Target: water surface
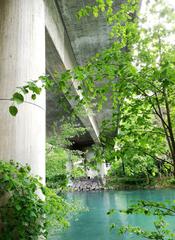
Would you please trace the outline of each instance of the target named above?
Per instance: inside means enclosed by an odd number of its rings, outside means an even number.
[[[139,239],[143,239],[130,234],[121,235],[115,230],[110,231],[110,226],[113,222],[118,226],[130,224],[137,226],[143,227],[145,229],[150,229],[155,218],[153,217],[141,215],[129,215],[123,214],[119,212],[113,216],[109,216],[106,214],[109,209],[125,209],[130,206],[130,204],[134,203],[141,199],[148,200],[160,201],[173,200],[175,199],[175,190],[171,189],[167,189],[163,190],[147,190],[125,191],[114,191],[94,192],[69,193],[67,197],[70,201],[72,199],[76,200],[81,201],[84,206],[88,207],[89,211],[79,214],[77,218],[71,221],[71,226],[68,230],[61,232],[56,233],[48,239],[51,240],[128,240],[132,239],[135,240]],[[171,223],[170,224],[171,229],[175,229],[175,217],[169,217],[167,221]]]

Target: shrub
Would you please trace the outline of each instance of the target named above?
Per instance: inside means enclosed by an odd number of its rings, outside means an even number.
[[[67,214],[77,209],[73,205],[69,204],[62,198],[56,195],[54,191],[47,188],[42,185],[39,177],[33,177],[30,172],[30,167],[21,165],[12,161],[10,162],[0,161],[0,239],[7,240],[29,240],[29,239],[33,240],[38,239],[39,236],[43,236],[46,237],[48,233],[47,228],[57,226],[57,227],[64,226],[68,226],[68,221],[66,220]],[[44,193],[45,195],[45,201],[44,198]]]

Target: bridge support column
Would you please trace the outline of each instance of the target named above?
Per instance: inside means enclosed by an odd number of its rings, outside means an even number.
[[[97,166],[97,170],[95,171],[91,169],[90,168],[87,172],[87,175],[91,178],[96,177],[94,176],[98,176],[100,177],[103,184],[105,184],[105,177],[107,173],[106,164],[105,162],[100,162],[102,163],[98,163]],[[90,148],[89,148],[86,154],[86,160],[90,162],[91,161],[92,161],[94,157],[94,153],[92,149]]]
[[[32,169],[32,173],[41,176],[44,183],[45,175],[45,95],[44,91],[39,98],[34,102],[29,99],[19,107],[19,112],[15,118],[8,113],[8,108],[10,104],[10,99],[17,86],[23,86],[28,81],[38,79],[39,76],[45,74],[45,21],[44,4],[43,0],[1,0],[0,3],[0,159],[6,161],[13,160],[30,165]]]
[[[97,167],[98,167],[99,175],[101,179],[103,184],[105,185],[106,183],[106,178],[105,178],[107,174],[106,163],[104,162],[100,163],[99,163]]]
[[[68,177],[68,186],[72,186],[71,171],[72,173],[73,167],[72,156],[71,151],[68,151],[68,160],[66,164],[66,168]]]

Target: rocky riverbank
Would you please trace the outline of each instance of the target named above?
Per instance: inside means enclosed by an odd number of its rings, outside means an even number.
[[[71,190],[74,191],[80,191],[78,192],[85,191],[94,191],[103,190],[104,188],[103,184],[101,180],[102,179],[97,178],[91,179],[83,178],[85,179],[80,179],[72,181],[71,185],[70,186]]]

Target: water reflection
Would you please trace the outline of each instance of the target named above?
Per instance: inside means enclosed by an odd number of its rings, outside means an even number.
[[[116,231],[111,231],[109,230],[111,223],[115,222],[117,226],[129,224],[136,225],[142,227],[146,229],[150,229],[151,222],[153,222],[153,217],[147,217],[140,215],[127,215],[123,214],[118,211],[116,215],[109,217],[106,213],[108,210],[113,208],[118,210],[122,209],[126,209],[129,205],[136,202],[141,199],[148,200],[162,201],[175,199],[175,190],[169,189],[164,190],[148,190],[126,191],[113,191],[95,192],[75,193],[71,193],[66,197],[70,200],[72,199],[80,201],[85,206],[89,208],[89,211],[81,213],[76,221],[72,221],[71,226],[68,230],[57,234],[49,238],[49,240],[120,240],[141,239],[131,235],[119,236]],[[170,221],[173,228],[174,222],[175,224],[175,219],[171,218]]]

